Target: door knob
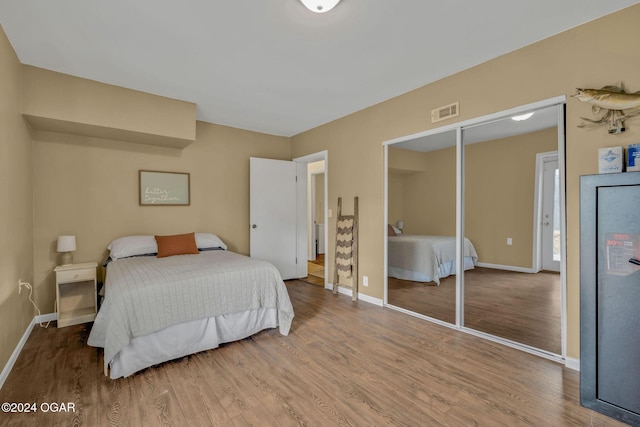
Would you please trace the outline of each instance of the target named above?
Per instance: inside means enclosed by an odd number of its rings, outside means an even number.
[[[256,224],[252,224],[252,228],[254,229],[258,227],[257,226]]]

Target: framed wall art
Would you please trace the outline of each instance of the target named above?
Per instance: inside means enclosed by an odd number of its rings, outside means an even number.
[[[186,206],[190,205],[190,173],[170,172],[139,170],[139,204],[142,206]]]

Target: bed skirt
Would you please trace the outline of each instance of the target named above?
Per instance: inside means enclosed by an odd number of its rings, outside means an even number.
[[[155,333],[144,336],[133,338],[130,343],[117,354],[110,363],[110,379],[126,377],[136,372],[151,366],[198,352],[216,348],[221,344],[243,339],[265,329],[278,327],[278,311],[274,308],[260,308],[237,313],[217,316],[173,325]]]
[[[403,280],[422,282],[429,282],[434,281],[434,279],[423,273],[397,267],[389,266],[388,269],[388,276],[391,277]],[[439,279],[444,278],[455,274],[456,270],[456,261],[450,261],[439,266]],[[464,270],[474,269],[474,258],[469,256],[464,258]]]

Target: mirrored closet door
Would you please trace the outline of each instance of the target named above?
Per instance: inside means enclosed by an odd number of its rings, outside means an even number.
[[[551,186],[544,186],[544,159],[555,157],[557,163],[558,136],[557,107],[549,107],[462,129],[464,153],[464,234],[473,244],[478,254],[478,265],[464,273],[464,326],[485,333],[556,354],[561,354],[561,284],[559,268],[542,270],[537,260],[545,256],[544,250],[553,252],[553,245],[548,248],[540,243],[545,222],[550,224],[545,228],[553,232],[552,219],[556,217],[556,248],[560,247],[558,222],[559,200],[558,187],[554,181]],[[541,218],[541,203],[545,190],[555,206],[550,206],[549,218]],[[554,167],[552,179],[557,176]]]
[[[456,199],[456,130],[415,138],[388,148],[388,259],[388,303],[401,308],[447,323],[455,324],[456,314],[456,283],[453,274],[455,269]],[[433,243],[438,244],[445,263],[441,266],[433,260]]]
[[[563,355],[562,334],[563,314],[563,281],[560,274],[561,238],[564,200],[558,148],[564,146],[563,97],[513,110],[521,118],[505,112],[392,141],[386,144],[387,180],[387,281],[386,304],[455,327],[479,332],[534,351],[551,355]]]

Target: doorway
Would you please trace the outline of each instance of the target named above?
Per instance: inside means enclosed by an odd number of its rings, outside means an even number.
[[[311,226],[309,229],[309,253],[308,260],[312,261],[316,260],[318,254],[325,254],[324,230],[325,226],[325,215],[324,210],[325,202],[324,197],[325,191],[324,184],[325,168],[324,161],[318,161],[307,164],[308,176],[308,219]]]
[[[322,161],[308,163],[308,188],[309,224],[309,242],[308,273],[307,282],[317,285],[324,286],[325,272],[325,250],[326,244],[324,231],[326,227],[325,206],[325,163],[323,159]]]
[[[306,164],[307,174],[307,195],[306,199],[307,209],[307,245],[308,282],[328,288],[328,267],[324,255],[327,246],[328,234],[326,223],[328,216],[327,202],[328,190],[328,151],[324,151],[294,159],[296,163]]]
[[[541,235],[541,252],[542,270],[556,272],[560,272],[561,251],[560,250],[560,235],[561,231],[560,222],[560,178],[557,154],[549,156],[545,156],[543,160],[542,173],[541,198],[542,202]]]
[[[309,205],[311,191],[309,187],[309,163],[320,162],[323,166],[324,184],[322,188],[324,195],[324,217],[328,216],[326,211],[327,163],[327,152],[325,151],[288,161],[250,157],[250,256],[268,261],[277,267],[283,279],[302,278],[308,276],[308,266],[309,252],[312,242],[309,238],[313,224]],[[324,236],[319,238],[324,244],[327,240],[327,233],[325,229]],[[325,266],[323,285],[327,288]],[[278,251],[273,251],[273,246],[279,247]]]
[[[561,171],[558,151],[537,153],[536,160],[535,204],[533,268],[534,273],[542,271],[560,273],[562,264],[562,209],[564,192],[563,191]]]

